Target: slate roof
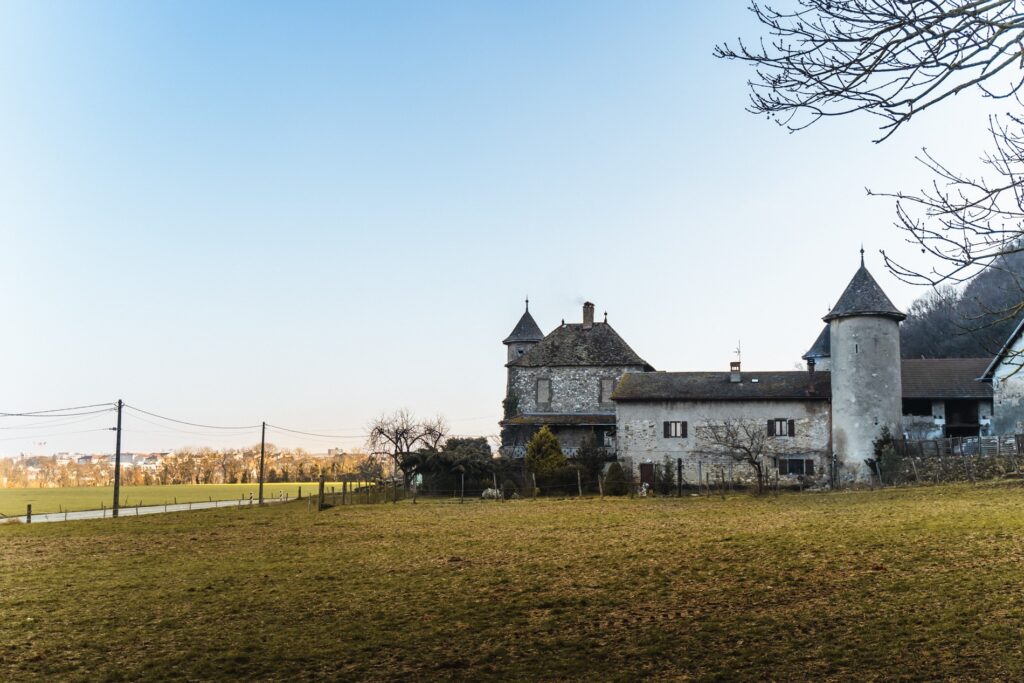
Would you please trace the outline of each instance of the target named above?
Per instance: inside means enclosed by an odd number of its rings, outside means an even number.
[[[614,425],[616,420],[615,413],[593,414],[569,414],[547,413],[540,414],[535,413],[531,414],[520,415],[504,420],[499,424],[503,426],[514,425],[570,425],[581,426],[604,425]]]
[[[511,367],[590,366],[640,366],[649,370],[654,369],[637,355],[608,323],[595,322],[589,328],[580,323],[572,324],[563,324],[526,351],[523,355],[507,364]]]
[[[509,336],[502,343],[507,344],[519,342],[540,342],[544,337],[544,335],[527,308],[524,313]]]
[[[989,358],[946,358],[942,359],[906,359],[902,361],[902,393],[904,398],[961,399],[991,399],[993,395],[992,384],[978,381],[989,362]]]
[[[830,331],[831,327],[830,324],[826,324],[810,349],[801,357],[805,360],[811,359],[830,358],[830,352],[831,340]]]
[[[858,315],[870,315],[888,317],[900,321],[906,318],[893,304],[862,263],[860,267],[855,274],[832,310],[823,319],[826,323],[833,319]]]
[[[829,400],[831,393],[830,372],[787,371],[771,371],[767,372],[742,372],[742,382],[735,383],[730,381],[730,372],[672,372],[626,373],[616,387],[611,398],[616,401],[700,400],[705,401],[734,400]]]

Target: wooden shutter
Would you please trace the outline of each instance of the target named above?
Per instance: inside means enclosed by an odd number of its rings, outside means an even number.
[[[793,437],[795,436],[795,420],[791,418],[788,422],[788,436]]]
[[[767,421],[767,436],[775,436],[775,422],[772,418]]]
[[[663,423],[663,436],[668,439],[671,435],[671,424],[668,420]]]
[[[814,461],[808,458],[805,462],[805,474],[810,475],[814,475]]]
[[[784,459],[779,459],[778,464],[779,474],[784,475],[788,474],[788,460]]]
[[[682,421],[684,422],[681,422],[681,437],[683,438],[687,438],[688,434],[688,424],[686,421]]]

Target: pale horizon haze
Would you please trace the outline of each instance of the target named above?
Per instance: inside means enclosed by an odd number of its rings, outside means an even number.
[[[404,407],[423,417],[443,414],[457,435],[496,435],[505,388],[505,338],[522,315],[524,297],[543,331],[580,319],[582,302],[589,299],[638,354],[659,370],[726,370],[739,340],[746,369],[793,369],[859,264],[862,243],[868,268],[902,310],[925,291],[900,283],[884,269],[879,249],[922,264],[894,226],[893,201],[867,197],[864,189],[916,191],[931,179],[914,157],[924,147],[945,161],[971,169],[986,146],[986,117],[1003,106],[966,93],[876,145],[879,121],[865,116],[825,121],[795,135],[745,111],[749,67],[712,58],[714,43],[762,35],[745,2],[389,3],[12,2],[0,6],[0,412],[22,412],[117,401],[178,419],[212,425],[275,425],[344,437],[320,439],[275,431],[269,438],[279,446],[357,448],[372,417]],[[112,414],[60,426],[0,417],[0,454],[113,451]],[[143,420],[126,411],[123,450],[152,451],[189,445],[240,446],[259,441],[259,428],[225,433]]]

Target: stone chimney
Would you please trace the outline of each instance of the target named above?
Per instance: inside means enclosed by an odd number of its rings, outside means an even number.
[[[730,383],[739,383],[742,381],[741,376],[741,364],[738,360],[730,363]]]
[[[583,328],[588,329],[592,328],[594,323],[594,316],[595,308],[594,304],[588,301],[583,304]]]

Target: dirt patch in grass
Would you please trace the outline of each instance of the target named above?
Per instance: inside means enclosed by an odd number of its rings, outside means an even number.
[[[305,504],[49,525],[0,526],[0,680],[58,679],[328,679],[389,680],[484,679],[931,680],[1019,680],[1024,674],[1024,487],[962,486],[766,498],[552,500],[455,504],[445,502],[347,507],[307,514]]]

